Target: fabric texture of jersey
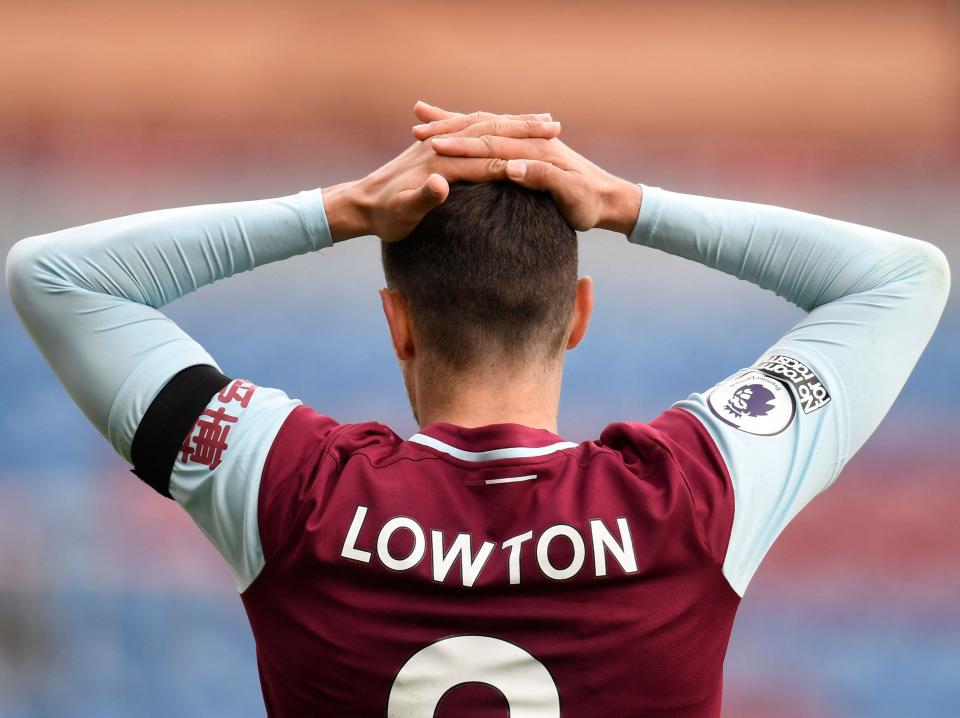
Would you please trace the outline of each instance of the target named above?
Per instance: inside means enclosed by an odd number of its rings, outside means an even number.
[[[927,243],[875,229],[779,207],[695,196],[644,186],[643,202],[631,241],[702,263],[774,292],[809,312],[749,367],[742,368],[712,388],[673,405],[691,412],[708,430],[728,466],[738,504],[723,572],[741,596],[778,535],[796,514],[831,483],[882,420],[902,388],[934,330],[946,302],[950,274],[941,251]]]
[[[732,488],[721,459],[703,426],[687,412],[671,410],[650,424],[610,424],[598,440],[539,453],[563,440],[549,432],[508,424],[469,429],[433,423],[420,431],[433,442],[404,441],[380,423],[340,425],[302,405],[292,411],[274,441],[260,481],[259,527],[265,561],[263,570],[242,597],[254,632],[265,700],[270,716],[487,717],[497,715],[556,717],[606,716],[719,716],[723,658],[739,598],[720,570],[734,510]],[[457,456],[510,449],[511,458],[478,461]]]
[[[286,418],[300,403],[279,390],[259,387],[246,380],[236,379],[213,396],[182,441],[174,462],[169,484],[170,495],[187,511],[207,538],[224,558],[232,573],[238,591],[244,591],[260,572],[264,563],[257,512],[262,470],[274,439]]]
[[[949,269],[941,251],[925,242],[857,225],[776,207],[680,194],[644,186],[642,207],[630,241],[703,264],[774,292],[808,313],[766,351],[706,391],[689,396],[650,424],[613,424],[595,441],[573,445],[552,434],[506,424],[470,430],[435,423],[405,442],[380,424],[339,425],[275,390],[221,376],[213,357],[157,308],[207,283],[333,244],[319,189],[276,199],[164,210],[99,222],[20,241],[6,259],[7,286],[18,314],[43,355],[83,412],[123,458],[131,459],[134,442],[161,452],[136,469],[153,487],[181,503],[230,566],[252,622],[267,705],[272,715],[484,716],[510,711],[511,718],[598,716],[714,716],[719,710],[721,664],[737,601],[778,534],[798,511],[829,484],[884,418],[934,331],[949,290]],[[182,441],[137,433],[165,423],[162,407],[203,407]],[[185,369],[209,367],[199,395],[183,397]],[[174,466],[166,486],[156,468]]]

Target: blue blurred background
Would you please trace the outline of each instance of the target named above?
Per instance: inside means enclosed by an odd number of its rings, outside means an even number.
[[[960,267],[960,13],[952,2],[668,3],[517,3],[129,2],[0,3],[0,251],[21,237],[121,214],[168,206],[280,195],[362,176],[409,145],[412,103],[418,98],[464,110],[552,111],[563,123],[567,143],[624,177],[677,190],[779,204],[882,227],[935,242]],[[0,616],[0,715],[11,718],[58,716],[262,716],[252,638],[225,567],[185,516],[134,478],[85,422],[29,341],[4,294],[0,306]],[[960,714],[960,477],[954,463],[960,432],[960,311],[952,299],[936,336],[887,421],[835,484],[789,527],[761,568],[742,605],[727,658],[725,717],[837,718],[952,717]],[[581,265],[597,282],[596,317],[586,344],[569,355],[560,431],[572,440],[594,437],[609,420],[643,420],[753,360],[801,315],[770,293],[599,232],[581,238]],[[376,239],[366,238],[203,289],[168,310],[217,357],[227,373],[281,388],[343,421],[379,419],[405,434],[414,430],[375,294],[382,281]]]

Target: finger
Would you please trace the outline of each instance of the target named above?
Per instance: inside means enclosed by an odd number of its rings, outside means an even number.
[[[451,116],[430,121],[423,124],[415,125],[412,129],[414,136],[421,140],[440,134],[447,134],[457,132],[465,128],[474,123],[484,120],[483,113],[475,112],[468,115],[454,114]]]
[[[429,123],[440,120],[467,116],[463,113],[458,113],[441,108],[419,100],[414,107],[414,113],[422,123]],[[550,112],[541,113],[508,114],[498,115],[507,119],[551,121],[553,119]],[[494,113],[479,111],[471,114],[476,116],[478,121],[482,119],[493,119],[499,116]]]
[[[419,99],[414,106],[414,112],[417,118],[422,122],[427,123],[439,120],[460,116],[461,113],[451,112],[436,106],[431,105]]]
[[[446,179],[438,173],[432,173],[419,188],[404,191],[397,194],[397,200],[400,206],[407,212],[417,217],[417,220],[432,209],[445,201],[449,193],[449,186]]]
[[[398,192],[392,197],[387,206],[391,221],[376,232],[384,242],[394,242],[406,237],[428,212],[444,202],[449,194],[449,186],[445,178],[438,174],[431,174],[421,186]]]
[[[547,122],[536,120],[514,120],[499,117],[492,119],[470,124],[451,136],[458,137],[508,137],[520,139],[534,138],[547,139],[555,138],[560,134],[561,126],[558,122]]]
[[[471,136],[478,136],[486,134],[517,137],[555,137],[560,134],[561,126],[559,122],[540,119],[536,116],[527,116],[523,119],[516,119],[512,116],[494,115],[487,113],[472,113],[468,115],[461,115],[414,126],[412,132],[420,141],[439,135],[444,135],[464,132]]]
[[[506,175],[508,179],[529,188],[534,189],[552,191],[552,190],[563,191],[565,184],[571,180],[567,175],[575,174],[557,167],[550,163],[538,160],[515,159],[507,162]]]
[[[435,200],[437,204],[442,204],[446,199],[449,194],[449,184],[446,179],[441,174],[433,173],[428,178],[423,189],[424,193]]]
[[[559,122],[552,121],[548,122],[536,120],[514,120],[501,117],[491,119],[471,124],[456,134],[463,137],[481,137],[486,135],[499,137],[552,139],[558,136],[562,130]]]
[[[431,170],[445,178],[447,182],[464,182],[477,183],[507,180],[506,171],[507,161],[502,159],[480,158],[436,157],[431,163]]]
[[[430,139],[431,146],[437,154],[448,156],[469,157],[484,157],[506,159],[535,159],[557,163],[555,147],[548,139],[538,138],[514,138],[485,135],[480,137],[440,137]]]
[[[511,160],[507,162],[506,175],[507,179],[527,188],[548,191],[553,197],[570,222],[570,213],[578,204],[584,195],[585,183],[583,176],[577,172],[562,169],[548,162],[537,160]]]

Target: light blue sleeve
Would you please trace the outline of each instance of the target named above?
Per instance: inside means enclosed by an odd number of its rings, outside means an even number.
[[[943,253],[931,244],[884,231],[776,207],[674,193],[645,186],[641,211],[630,241],[699,262],[769,290],[810,312],[755,362],[709,389],[674,405],[693,414],[707,428],[725,461],[734,487],[735,511],[723,572],[736,591],[742,595],[761,561],[785,526],[810,500],[829,485],[877,427],[897,397],[930,338],[943,311],[949,288],[949,270]]]
[[[194,365],[217,365],[207,352],[157,308],[206,284],[258,266],[332,245],[320,189],[282,198],[155,211],[100,222],[19,241],[9,253],[6,264],[6,281],[14,306],[36,345],[78,406],[121,456],[129,460],[132,440],[143,415],[163,386],[180,371]],[[170,482],[170,493],[188,512],[227,561],[242,591],[263,565],[256,524],[260,473],[268,449],[287,414],[298,404],[275,390],[257,389],[256,397],[233,428],[227,457],[214,468],[177,463]]]
[[[170,495],[188,512],[210,543],[218,549],[232,573],[237,591],[241,593],[247,589],[265,565],[259,530],[259,490],[262,473],[275,439],[289,414],[300,404],[278,389],[258,387],[244,380],[236,380],[223,391],[212,397],[185,442],[181,455],[174,463],[169,486]],[[216,425],[219,417],[229,429],[221,445],[224,450],[213,460],[194,461],[185,455],[194,451],[201,432]],[[238,401],[228,399],[231,385],[245,386],[249,392],[241,406]]]
[[[156,309],[207,284],[252,268],[332,245],[319,189],[283,198],[162,210],[102,221],[23,240],[14,245],[6,260],[6,283],[16,310],[41,353],[89,420],[127,461],[134,433],[149,404],[168,380],[182,369],[197,364],[217,365],[204,349]]]

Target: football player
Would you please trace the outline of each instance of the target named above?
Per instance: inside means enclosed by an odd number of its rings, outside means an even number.
[[[229,565],[253,629],[265,703],[270,716],[593,718],[600,716],[718,717],[724,654],[739,601],[767,550],[794,515],[832,482],[888,411],[936,326],[948,292],[948,269],[942,252],[916,239],[781,208],[680,194],[616,178],[563,145],[549,116],[461,115],[419,103],[415,145],[364,179],[277,199],[148,212],[22,240],[7,257],[7,285],[29,333],[76,403],[146,483],[183,506]],[[577,234],[594,226],[618,232],[635,244],[674,254],[755,283],[809,312],[760,357],[745,357],[744,368],[676,404],[648,423],[613,422],[593,440],[572,443],[556,433],[564,353],[582,341],[592,312],[592,282],[577,276]],[[381,291],[383,310],[420,432],[404,438],[376,421],[348,425],[247,378],[234,377],[157,309],[188,292],[239,272],[369,234],[380,236],[387,287]]]

